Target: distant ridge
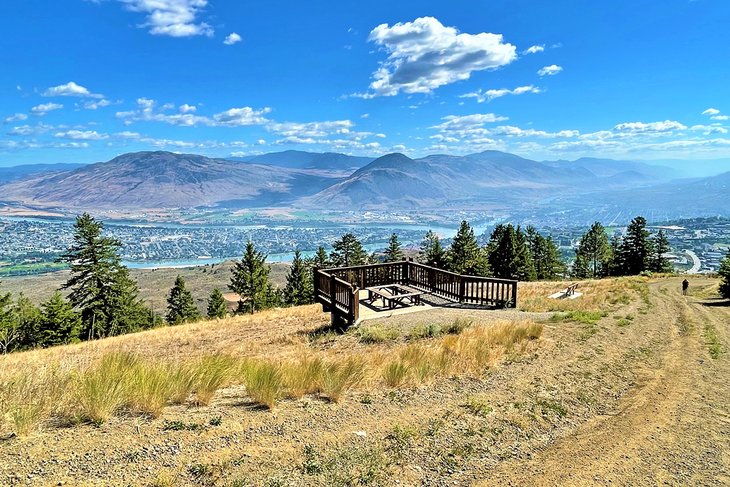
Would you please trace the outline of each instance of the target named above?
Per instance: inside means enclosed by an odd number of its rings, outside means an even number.
[[[243,161],[158,151],[146,151],[120,155],[109,161],[85,165],[61,171],[39,172],[0,184],[0,201],[49,208],[91,209],[102,208],[146,209],[207,207],[244,208],[277,207],[340,210],[456,209],[538,208],[570,202],[574,207],[599,206],[623,208],[625,204],[674,210],[675,201],[687,201],[686,196],[695,193],[705,207],[727,199],[726,175],[703,179],[676,180],[677,172],[669,168],[632,161],[615,161],[608,159],[582,158],[575,161],[536,161],[500,151],[488,151],[460,156],[436,154],[414,159],[400,153],[387,154],[375,159],[342,154],[290,151],[254,156]]]

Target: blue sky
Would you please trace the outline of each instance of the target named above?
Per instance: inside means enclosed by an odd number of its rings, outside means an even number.
[[[730,3],[725,0],[605,1],[360,1],[320,2],[204,0],[25,0],[3,3],[0,30],[0,165],[102,161],[124,152],[161,149],[223,157],[291,149],[377,155],[397,151],[416,157],[432,153],[464,154],[495,148],[538,159],[572,159],[582,156],[641,159],[701,159],[730,157],[730,28]]]

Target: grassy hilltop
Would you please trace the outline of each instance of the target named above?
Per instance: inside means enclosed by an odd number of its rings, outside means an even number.
[[[91,342],[7,355],[0,358],[0,485],[79,485],[392,485],[396,484],[573,485],[610,482],[654,486],[660,479],[671,484],[703,484],[730,480],[730,461],[721,447],[728,434],[728,355],[730,308],[715,297],[717,280],[692,278],[689,297],[679,295],[680,278],[616,278],[580,282],[581,299],[552,301],[545,297],[565,287],[565,283],[520,283],[520,311],[482,311],[442,308],[367,322],[340,335],[327,329],[328,317],[315,305],[163,328]]]

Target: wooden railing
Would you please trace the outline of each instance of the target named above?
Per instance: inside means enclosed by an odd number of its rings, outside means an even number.
[[[323,307],[324,311],[333,313],[333,318],[338,317],[352,324],[359,320],[359,290],[369,287],[390,284],[402,284],[412,286],[433,295],[456,302],[488,307],[516,307],[517,299],[517,281],[513,280],[479,277],[459,274],[409,261],[315,270],[314,275],[315,298]]]

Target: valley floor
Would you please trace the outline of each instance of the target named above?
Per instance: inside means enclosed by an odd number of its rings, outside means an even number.
[[[273,411],[264,410],[249,401],[240,385],[221,390],[209,406],[168,406],[157,420],[132,415],[116,417],[100,426],[85,425],[64,427],[50,423],[29,436],[0,439],[0,485],[355,485],[730,485],[730,353],[730,305],[713,297],[718,281],[692,277],[689,297],[679,293],[681,278],[637,279],[621,285],[629,298],[608,302],[591,294],[610,292],[598,285],[580,284],[585,296],[563,307],[593,305],[604,314],[586,318],[584,311],[554,315],[527,298],[524,312],[483,311],[447,309],[403,315],[361,325],[362,329],[339,335],[320,331],[329,319],[315,306],[267,312],[260,315],[168,328],[96,342],[0,357],[0,366],[7,371],[58,363],[61,368],[78,367],[111,350],[133,351],[144,357],[185,357],[217,352],[285,360],[311,350],[331,355],[352,354],[376,356],[415,338],[412,330],[465,317],[487,327],[503,321],[536,320],[545,326],[541,337],[490,367],[484,375],[464,374],[438,378],[424,384],[390,387],[375,381],[349,392],[341,403],[331,403],[314,396],[280,402]],[[372,343],[362,339],[368,328],[399,330],[391,339]],[[527,296],[548,295],[565,284],[543,285],[522,289]]]

